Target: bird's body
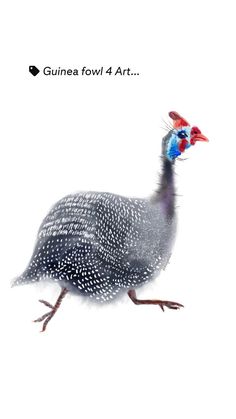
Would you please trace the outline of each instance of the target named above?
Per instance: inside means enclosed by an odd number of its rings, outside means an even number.
[[[62,198],[51,210],[44,220],[39,230],[37,243],[30,263],[25,272],[17,279],[16,284],[25,283],[47,279],[57,281],[70,290],[81,294],[93,297],[101,301],[108,301],[123,289],[128,289],[139,286],[154,277],[168,262],[175,231],[175,216],[167,217],[161,202],[157,199],[147,199],[129,198],[109,193],[100,192],[82,192]]]
[[[22,275],[15,280],[14,285],[18,285],[43,280],[57,281],[62,286],[62,292],[54,306],[44,300],[39,300],[52,310],[35,321],[44,321],[42,332],[46,329],[47,324],[54,315],[67,292],[72,291],[84,296],[89,296],[101,301],[110,301],[123,290],[128,291],[128,295],[135,304],[157,304],[163,309],[167,307],[173,309],[181,308],[181,304],[169,301],[155,300],[141,300],[136,297],[135,289],[155,277],[167,264],[171,254],[171,250],[176,230],[174,173],[173,169],[176,158],[198,141],[208,141],[197,127],[192,127],[176,112],[170,112],[169,115],[173,121],[173,126],[162,140],[162,172],[158,189],[148,199],[130,198],[103,192],[83,192],[67,196],[56,203],[44,220],[39,230],[37,241],[29,266]]]

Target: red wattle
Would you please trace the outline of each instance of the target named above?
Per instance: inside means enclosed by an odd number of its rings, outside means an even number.
[[[179,150],[181,153],[185,151],[186,145],[187,147],[188,141],[186,139],[182,139],[179,143],[178,146]]]

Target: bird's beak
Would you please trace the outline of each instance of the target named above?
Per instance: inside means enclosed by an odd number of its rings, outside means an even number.
[[[191,139],[194,143],[197,141],[202,141],[207,142],[209,141],[207,137],[204,135],[199,133],[194,135],[193,135]]]

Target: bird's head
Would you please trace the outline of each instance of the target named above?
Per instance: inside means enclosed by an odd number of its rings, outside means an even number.
[[[198,141],[208,141],[207,137],[202,134],[199,128],[195,126],[191,126],[188,122],[175,111],[170,111],[169,115],[173,122],[173,126],[168,133],[163,139],[162,148],[163,146],[163,154],[168,160],[173,161],[183,153],[187,149],[194,145]]]

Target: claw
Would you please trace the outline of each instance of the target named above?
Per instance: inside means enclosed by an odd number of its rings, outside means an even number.
[[[52,312],[49,312],[45,314],[38,318],[32,321],[35,322],[40,322],[47,318],[51,313]]]
[[[52,318],[55,314],[59,307],[63,299],[68,291],[66,288],[63,288],[55,304],[56,305],[53,305],[44,300],[39,300],[39,302],[45,305],[50,308],[51,308],[51,310],[35,320],[32,321],[34,322],[40,322],[44,321],[43,324],[41,332],[44,332],[46,329],[48,323]]]
[[[160,305],[160,306],[163,310],[164,312],[164,307],[168,307],[166,308],[177,310],[181,308],[181,307],[185,307],[182,304],[170,301],[162,301]]]
[[[45,300],[41,300],[40,298],[39,302],[42,303],[48,307],[52,309],[54,308],[54,306],[46,301]]]
[[[159,300],[142,300],[137,298],[135,290],[129,290],[128,293],[128,295],[133,302],[138,305],[142,304],[155,305],[159,305],[163,312],[165,311],[164,308],[165,307],[176,310],[182,308],[180,307],[185,307],[181,304],[176,302]]]

